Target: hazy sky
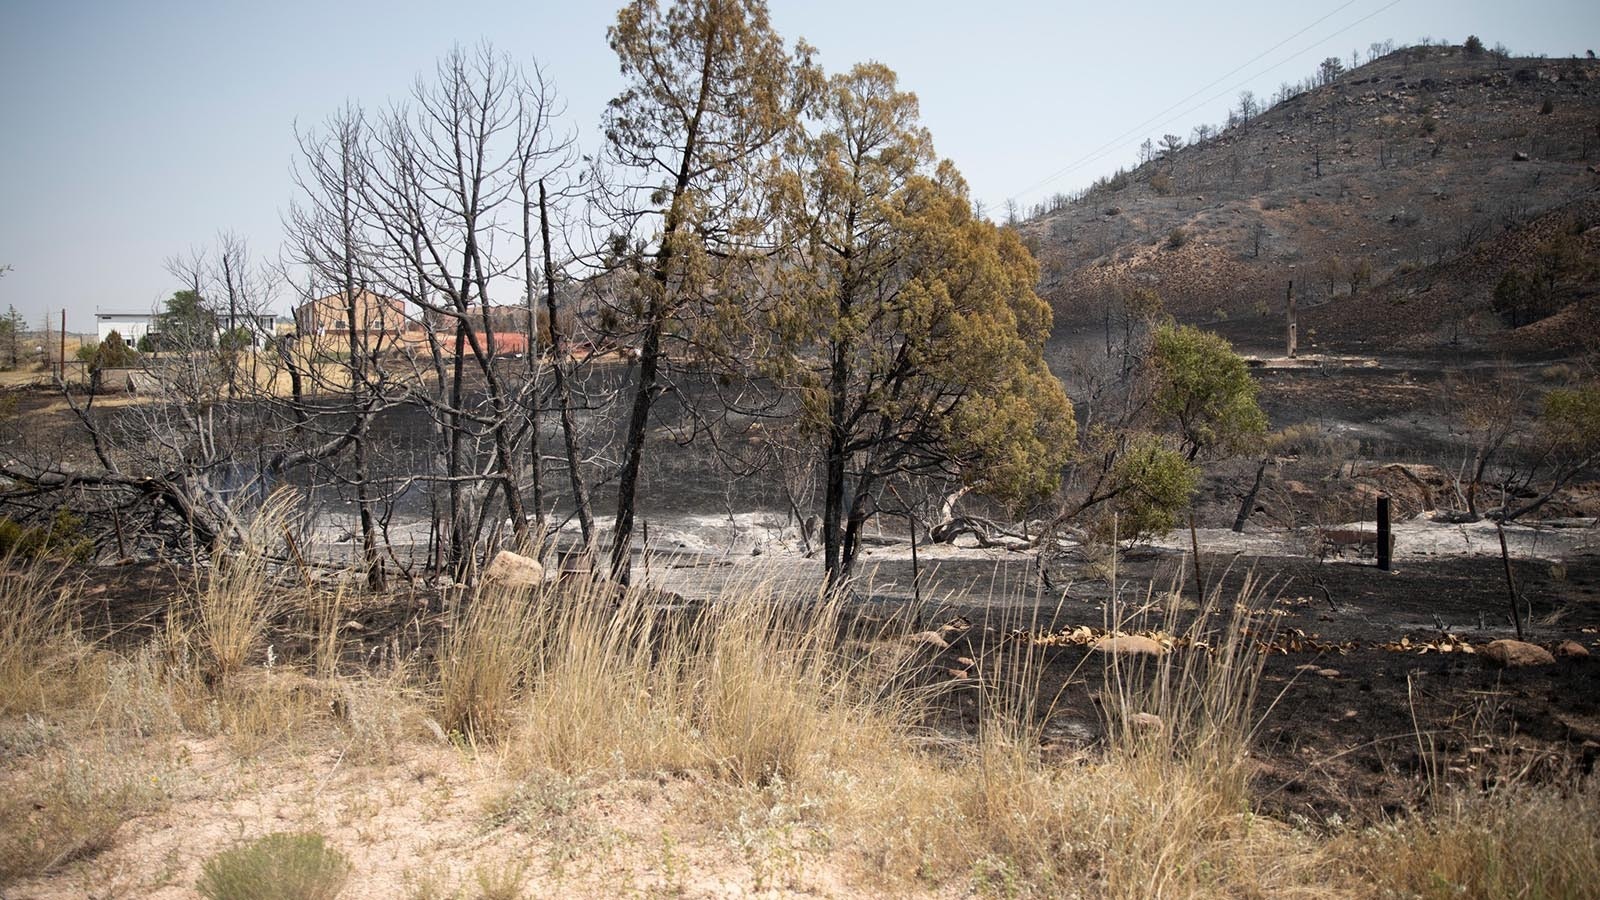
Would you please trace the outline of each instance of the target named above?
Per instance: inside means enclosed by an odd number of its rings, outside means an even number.
[[[0,263],[14,268],[0,279],[0,309],[12,303],[36,325],[46,310],[67,307],[71,331],[90,331],[95,308],[149,308],[176,289],[162,261],[227,229],[245,235],[258,255],[275,255],[281,238],[280,215],[294,196],[289,178],[294,124],[314,125],[347,100],[374,107],[404,96],[414,78],[453,44],[489,40],[518,59],[538,59],[568,101],[568,117],[586,148],[595,148],[600,111],[622,83],[604,34],[621,0],[451,2],[304,0],[90,3],[71,0],[0,0]],[[997,211],[1008,196],[1027,204],[1058,190],[1074,190],[1135,157],[1142,139],[1221,120],[1241,87],[1268,96],[1281,81],[1302,79],[1323,59],[1390,38],[1404,45],[1425,36],[1460,43],[1470,32],[1521,53],[1567,56],[1600,47],[1600,3],[1590,0],[1328,0],[1322,3],[1070,2],[1066,0],[771,0],[773,22],[786,39],[806,38],[831,72],[871,58],[887,63],[918,96],[938,150],[965,173],[976,197]]]

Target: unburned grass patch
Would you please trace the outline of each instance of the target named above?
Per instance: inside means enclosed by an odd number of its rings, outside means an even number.
[[[332,900],[340,894],[350,874],[350,865],[342,853],[330,846],[322,835],[314,833],[274,833],[218,853],[205,861],[197,887],[200,894],[208,900]]]
[[[1361,891],[1388,890],[1395,895],[1426,898],[1477,897],[1581,898],[1595,896],[1600,875],[1600,792],[1591,778],[1541,786],[1515,781],[1490,791],[1446,790],[1420,815],[1338,835],[1326,850]]]
[[[26,877],[49,873],[73,861],[95,855],[110,846],[119,827],[130,817],[156,808],[168,797],[167,778],[161,770],[142,766],[118,753],[117,748],[106,747],[83,752],[68,749],[33,762],[14,776],[0,793],[0,884]]]

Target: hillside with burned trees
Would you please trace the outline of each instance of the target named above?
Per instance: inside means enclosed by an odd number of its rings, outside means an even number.
[[[1307,344],[1330,349],[1574,349],[1598,331],[1593,299],[1600,286],[1600,230],[1600,64],[1592,59],[1528,58],[1484,48],[1481,41],[1462,46],[1373,47],[1375,58],[1351,70],[1335,59],[1302,84],[1284,84],[1272,98],[1242,95],[1227,124],[1146,143],[1148,162],[1102,179],[1080,196],[1055,198],[1020,226],[1042,263],[1042,291],[1065,326],[1093,327],[1133,289],[1153,289],[1179,318],[1206,324],[1253,348],[1278,345],[1288,285],[1294,283]]]

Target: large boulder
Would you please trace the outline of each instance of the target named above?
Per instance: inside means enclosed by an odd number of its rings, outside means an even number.
[[[541,585],[545,579],[544,567],[535,559],[506,550],[500,550],[492,560],[484,572],[483,578],[486,583],[515,588],[529,588]]]
[[[1491,642],[1478,651],[1479,657],[1485,666],[1498,669],[1524,668],[1553,665],[1555,660],[1551,653],[1542,647],[1527,642],[1509,639],[1502,639]]]

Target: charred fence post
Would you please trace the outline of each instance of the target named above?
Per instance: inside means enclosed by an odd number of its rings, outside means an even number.
[[[1390,518],[1390,499],[1387,495],[1377,498],[1377,540],[1376,549],[1377,565],[1380,570],[1390,571],[1392,567],[1392,538]]]

